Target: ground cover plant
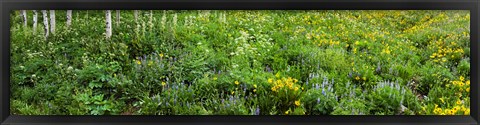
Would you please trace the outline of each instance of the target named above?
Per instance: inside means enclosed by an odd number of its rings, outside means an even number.
[[[11,80],[11,98],[10,102],[11,114],[20,115],[470,115],[470,15],[468,11],[454,10],[443,11],[437,10],[307,10],[115,10],[58,10],[44,11],[20,10],[11,12],[10,62]]]

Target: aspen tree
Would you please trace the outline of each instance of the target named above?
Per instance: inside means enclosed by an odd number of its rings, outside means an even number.
[[[55,19],[55,10],[50,10],[50,30],[52,34],[55,34],[55,28],[56,24]]]
[[[49,35],[49,30],[50,32],[49,28],[48,19],[48,15],[47,10],[42,10],[43,17],[44,29],[45,33],[45,37],[46,39]]]
[[[32,25],[33,29],[33,34],[36,34],[37,25],[38,21],[38,14],[37,10],[33,10],[33,14],[34,12],[33,17],[33,27]]]
[[[106,37],[108,40],[111,36],[112,34],[112,30],[111,15],[111,10],[106,10]]]

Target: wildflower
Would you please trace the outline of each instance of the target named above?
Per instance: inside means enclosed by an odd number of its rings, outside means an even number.
[[[470,113],[470,109],[467,109],[464,113],[464,115],[469,115]]]
[[[217,80],[217,77],[214,77],[213,80]]]
[[[153,63],[153,61],[149,61],[148,64],[148,66],[151,66]]]
[[[289,111],[286,111],[285,114],[288,115],[289,113]]]
[[[167,84],[164,82],[161,83],[163,87],[164,86]]]
[[[278,72],[275,76],[278,78],[280,78],[280,73]]]
[[[273,79],[271,78],[269,78],[268,81],[268,83],[273,83]]]
[[[140,60],[136,60],[136,63],[140,65],[141,63],[141,61]]]
[[[69,70],[73,70],[73,67],[70,66],[66,69]]]
[[[466,80],[466,85],[470,85],[470,80],[468,80],[467,82]]]
[[[256,84],[252,85],[255,87],[253,88],[257,88],[257,85]]]
[[[164,57],[164,54],[162,53],[158,55],[162,58]]]
[[[260,114],[260,110],[259,107],[257,107],[255,113],[255,115],[259,115]]]
[[[360,77],[358,76],[355,77],[356,80],[360,80]]]
[[[459,100],[457,100],[456,103],[458,105],[460,105],[462,102]]]
[[[300,87],[295,87],[294,91],[297,91],[299,88]]]
[[[232,96],[235,92],[233,91],[231,92]]]
[[[300,101],[298,100],[294,102],[296,103],[295,104],[296,106],[300,106]]]
[[[462,76],[460,76],[460,80],[463,82],[464,81],[464,77]]]
[[[469,86],[466,90],[468,93],[470,91],[470,87]]]
[[[254,89],[253,92],[256,92],[256,89]]]
[[[236,83],[234,84],[239,85],[239,82],[237,81],[234,82]]]
[[[366,77],[362,77],[362,78],[365,82],[366,78]]]

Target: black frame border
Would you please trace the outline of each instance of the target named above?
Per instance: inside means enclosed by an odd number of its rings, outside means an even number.
[[[479,63],[480,51],[478,50],[479,44],[478,36],[479,22],[480,2],[477,0],[205,0],[201,1],[197,0],[138,0],[134,1],[130,0],[106,0],[102,1],[90,0],[72,0],[68,1],[60,0],[2,0],[0,4],[0,16],[2,17],[0,25],[0,37],[2,41],[0,45],[0,84],[0,119],[1,125],[26,124],[139,124],[153,124],[157,123],[180,124],[279,124],[363,124],[446,124],[478,125],[480,119],[479,104],[478,71],[480,71]],[[9,100],[10,96],[10,28],[10,11],[20,9],[33,9],[37,10],[46,9],[50,9],[63,10],[67,9],[78,10],[93,10],[116,9],[126,10],[141,9],[139,10],[158,9],[197,10],[211,9],[226,10],[264,10],[268,9],[289,10],[398,10],[470,10],[470,20],[471,64],[472,64],[471,77],[472,84],[471,85],[471,116],[26,116],[10,115],[10,104]]]

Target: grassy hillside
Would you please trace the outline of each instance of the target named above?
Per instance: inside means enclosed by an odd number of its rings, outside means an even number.
[[[470,111],[470,15],[468,11],[384,10],[355,11],[339,10],[320,11],[268,10],[261,11],[247,10],[178,11],[168,10],[140,11],[136,22],[133,11],[122,10],[120,22],[116,22],[115,11],[112,11],[113,34],[110,39],[105,39],[105,11],[83,10],[74,10],[72,24],[69,28],[65,26],[66,10],[56,10],[56,32],[45,38],[41,13],[39,13],[37,32],[33,33],[32,11],[28,11],[28,26],[24,27],[19,11],[11,12],[11,114],[24,115],[290,115],[468,115]]]

